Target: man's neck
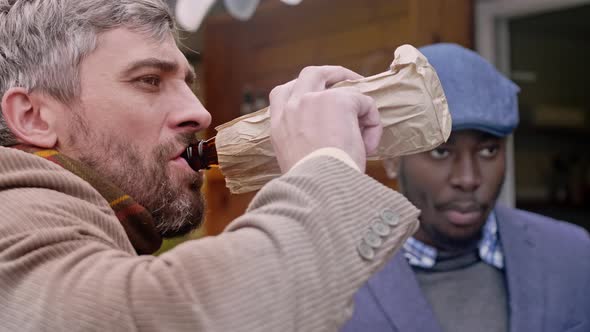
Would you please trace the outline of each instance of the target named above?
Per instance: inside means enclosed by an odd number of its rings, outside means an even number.
[[[478,237],[468,241],[459,241],[451,239],[447,239],[443,240],[435,241],[420,227],[414,236],[414,238],[425,244],[434,248],[437,250],[437,254],[446,257],[454,257],[458,256],[477,250],[478,244],[481,239],[481,229]]]

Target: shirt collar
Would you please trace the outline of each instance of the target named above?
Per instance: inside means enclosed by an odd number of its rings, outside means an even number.
[[[478,244],[478,249],[479,255],[482,261],[501,270],[504,268],[504,257],[499,237],[496,216],[493,210],[488,217],[482,231],[482,237]],[[403,245],[404,254],[410,265],[426,269],[432,268],[435,264],[438,253],[437,249],[422,242],[411,236]]]

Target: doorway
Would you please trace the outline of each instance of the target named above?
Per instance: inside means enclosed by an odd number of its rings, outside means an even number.
[[[520,208],[578,224],[590,230],[590,151],[590,95],[587,91],[590,74],[590,24],[590,1],[529,1],[521,0],[508,3],[504,1],[484,2],[478,5],[476,17],[476,43],[478,50],[522,88],[519,97],[520,124],[511,139],[512,156],[503,194],[503,201]]]

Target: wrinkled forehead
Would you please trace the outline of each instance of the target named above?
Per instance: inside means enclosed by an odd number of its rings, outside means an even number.
[[[173,32],[160,36],[155,36],[149,33],[135,29],[126,27],[119,27],[99,33],[97,37],[97,42],[96,49],[105,48],[118,48],[121,57],[127,53],[131,55],[147,51],[156,53],[175,52],[178,48],[175,36]]]
[[[101,33],[98,37],[96,48],[88,55],[86,60],[109,66],[127,66],[131,63],[148,59],[157,59],[163,62],[170,63],[182,69],[190,68],[188,61],[177,45],[175,37],[172,32],[167,36],[163,38],[156,38],[149,34],[141,32],[137,32],[126,28],[117,28]]]

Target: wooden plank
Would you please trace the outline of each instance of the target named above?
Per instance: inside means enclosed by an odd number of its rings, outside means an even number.
[[[409,25],[407,19],[403,17],[394,19],[378,21],[359,26],[329,35],[325,34],[310,36],[306,39],[293,42],[287,41],[259,49],[251,49],[252,64],[246,66],[248,71],[247,77],[251,78],[257,75],[264,75],[277,71],[281,71],[293,67],[298,67],[302,68],[309,65],[328,64],[336,64],[335,59],[368,53],[377,50],[387,48],[394,49],[401,44],[405,43],[410,32],[408,29]]]
[[[370,76],[384,71],[388,69],[394,57],[394,51],[396,47],[385,47],[387,48],[377,49],[369,52],[340,57],[338,56],[329,61],[322,62],[325,64],[339,65],[350,69],[364,76]],[[297,77],[303,67],[298,65],[275,71],[262,75],[256,75],[249,79],[251,86],[260,91],[268,93],[276,86],[287,82]]]
[[[327,35],[369,23],[377,20],[390,19],[394,17],[407,16],[408,0],[373,0],[369,1],[349,0],[313,0],[311,1],[304,1],[299,5],[294,7],[288,6],[283,6],[261,13],[248,22],[242,25],[242,29],[248,34],[249,44],[256,48],[286,41],[295,42],[299,39],[314,35]]]
[[[418,46],[421,46],[434,43],[445,42],[457,43],[467,47],[473,47],[473,0],[440,0],[436,1],[426,0],[411,0],[410,7],[410,21],[416,32],[414,43]]]
[[[474,7],[473,0],[444,0],[442,8],[442,16],[444,19],[440,21],[441,41],[446,42],[454,42],[469,48],[474,48],[474,13]]]
[[[243,67],[243,60],[240,55],[245,53],[244,41],[231,38],[234,33],[233,25],[211,24],[205,24],[204,46],[206,50],[203,54],[204,95],[207,109],[212,113],[212,123],[209,130],[210,135],[215,133],[213,128],[218,125],[230,121],[239,115],[239,109],[242,98],[242,89],[244,85],[244,70],[236,70]]]

